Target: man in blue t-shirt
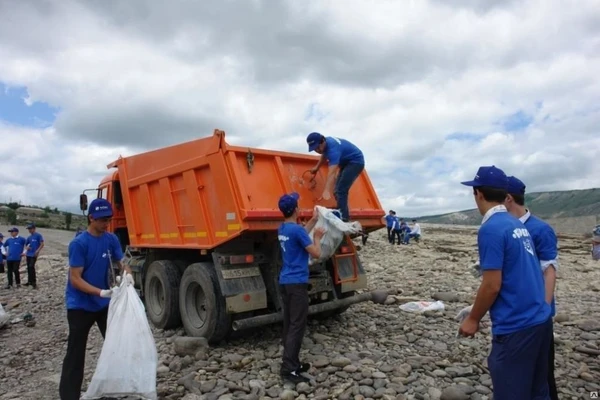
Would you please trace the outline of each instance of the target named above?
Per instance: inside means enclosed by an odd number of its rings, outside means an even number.
[[[96,323],[103,337],[106,333],[108,309],[112,291],[109,280],[110,272],[113,262],[121,269],[126,269],[125,277],[128,285],[133,284],[133,278],[129,267],[121,263],[123,255],[118,238],[113,234],[107,231],[113,214],[112,206],[106,199],[98,198],[90,203],[88,211],[88,229],[73,239],[69,245],[69,270],[65,292],[66,303],[69,332],[66,354],[63,363],[59,390],[61,400],[75,400],[80,398],[85,366],[85,355],[88,335],[92,326]]]
[[[322,156],[315,167],[311,169],[311,173],[315,175],[323,163],[327,160],[328,164],[328,174],[323,193],[320,199],[329,200],[333,191],[335,197],[337,202],[337,206],[340,210],[343,221],[348,222],[349,218],[348,193],[352,185],[364,169],[365,163],[362,151],[356,146],[347,140],[334,137],[326,137],[317,132],[312,132],[307,137],[307,142],[309,146],[309,152],[314,151]]]
[[[548,355],[552,333],[551,327],[550,306],[545,300],[544,280],[530,235],[524,224],[509,213],[503,204],[507,196],[508,180],[503,171],[493,166],[480,167],[474,179],[463,184],[472,187],[477,207],[483,218],[477,239],[480,262],[483,278],[469,316],[462,322],[459,331],[463,336],[474,336],[484,315],[489,311],[492,324],[492,349],[488,359],[488,363],[496,400],[547,399],[549,394],[547,379]]]
[[[34,223],[26,225],[30,235],[26,240],[26,260],[27,266],[28,280],[25,284],[25,286],[32,286],[35,290],[37,287],[36,273],[35,266],[36,262],[40,252],[44,246],[44,241],[43,237],[40,233],[36,232],[36,227]]]
[[[4,241],[4,236],[1,232],[0,235],[0,273],[5,273],[6,259],[6,250],[4,247],[3,239]]]
[[[4,247],[6,252],[7,268],[7,274],[8,282],[4,289],[10,289],[13,285],[13,274],[14,276],[14,282],[19,289],[21,285],[20,277],[20,273],[19,269],[24,255],[26,239],[20,236],[19,235],[19,228],[13,227],[7,231],[11,233],[11,237],[4,242]]]
[[[317,221],[316,208],[312,217],[304,227],[296,223],[297,217],[299,195],[295,193],[283,195],[279,200],[278,205],[285,219],[278,230],[278,239],[281,247],[282,267],[279,278],[279,286],[283,307],[283,329],[282,336],[284,349],[282,358],[281,375],[283,379],[296,383],[310,381],[300,374],[309,370],[311,364],[299,362],[299,354],[307,322],[308,312],[309,255],[315,258],[319,258],[321,254],[321,248],[320,241],[324,233],[323,228],[316,228],[314,234],[314,244],[308,234],[313,228]]]
[[[554,317],[555,313],[555,301],[554,296],[556,280],[556,274],[558,267],[558,247],[557,238],[554,229],[547,223],[531,214],[525,206],[525,191],[526,187],[523,182],[514,176],[508,177],[508,194],[505,203],[508,212],[523,222],[531,236],[544,278],[545,284],[545,299],[548,304],[551,304],[551,316]],[[558,398],[554,373],[554,339],[552,333],[548,359],[548,382],[551,400],[557,400]]]
[[[394,231],[393,229],[395,225],[397,220],[395,211],[389,209],[389,213],[384,218],[386,225],[388,237],[388,241],[392,244],[394,243]]]

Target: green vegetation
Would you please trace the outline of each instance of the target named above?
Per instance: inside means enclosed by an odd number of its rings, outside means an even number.
[[[526,195],[526,205],[532,212],[541,218],[545,219],[558,218],[566,218],[588,216],[600,216],[600,188],[583,190],[563,191],[530,193]],[[481,216],[476,208],[452,213],[420,217],[419,219],[424,222],[444,224],[476,225],[481,223]]]

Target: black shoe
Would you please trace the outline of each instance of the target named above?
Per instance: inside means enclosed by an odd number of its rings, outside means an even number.
[[[301,373],[306,372],[311,369],[311,364],[309,363],[301,363],[299,368],[298,368],[297,372]]]
[[[31,285],[33,289],[37,289],[37,284],[34,283],[32,284]]]
[[[4,286],[4,289],[9,290],[7,289],[11,289],[12,286],[11,285],[8,285]]]
[[[297,371],[293,371],[291,372],[286,374],[282,374],[281,376],[283,380],[289,381],[295,384],[303,382],[309,382],[311,381],[307,378],[303,376]]]
[[[31,283],[28,282],[23,285],[25,286],[31,286]]]

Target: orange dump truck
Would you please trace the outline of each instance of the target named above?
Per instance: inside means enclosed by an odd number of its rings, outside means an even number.
[[[144,300],[149,318],[155,327],[168,329],[183,325],[188,335],[206,337],[211,343],[224,339],[231,331],[269,324],[281,320],[281,306],[277,281],[281,265],[277,229],[283,218],[277,206],[279,197],[284,193],[294,191],[300,194],[300,218],[308,220],[324,186],[327,170],[325,166],[314,178],[308,171],[318,161],[315,156],[228,145],[223,131],[215,130],[212,136],[127,157],[121,157],[107,166],[116,169],[101,181],[94,197],[103,197],[112,202],[114,209],[110,230],[117,235],[126,251],[125,261],[134,273],[135,285]],[[356,294],[357,290],[366,288],[366,275],[351,238],[346,237],[334,256],[322,263],[311,266],[309,291],[311,304],[308,313],[325,315],[343,311],[352,304],[370,299],[369,293]],[[349,199],[351,220],[361,222],[365,234],[381,228],[383,211],[367,173],[363,171],[350,190]],[[87,209],[88,198],[84,191],[80,199],[81,210]],[[324,202],[319,204],[332,207],[336,204]]]

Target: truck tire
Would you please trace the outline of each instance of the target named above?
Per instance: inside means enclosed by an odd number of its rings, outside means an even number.
[[[181,325],[181,321],[179,307],[179,288],[181,277],[179,270],[175,264],[168,260],[159,260],[151,263],[146,273],[144,285],[144,298],[149,319],[155,327],[162,329],[170,329],[175,328]]]
[[[181,319],[187,335],[194,337],[204,337],[212,344],[217,343],[226,338],[231,331],[231,317],[226,311],[225,299],[221,293],[214,267],[211,263],[201,262],[189,265],[182,276],[179,292],[179,306],[181,314]]]

